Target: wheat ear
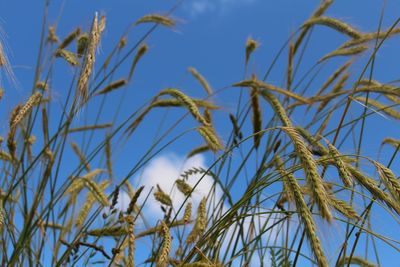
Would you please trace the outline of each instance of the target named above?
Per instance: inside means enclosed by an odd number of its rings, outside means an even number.
[[[213,129],[213,128],[205,126],[201,126],[197,128],[197,130],[204,139],[208,145],[210,149],[214,152],[216,152],[223,149],[223,144],[222,146],[221,142],[216,134]]]
[[[187,245],[188,244],[193,243],[202,235],[206,228],[207,224],[207,218],[206,203],[207,199],[204,197],[200,202],[197,211],[197,216],[195,224],[192,230],[189,234],[186,240]]]
[[[87,101],[88,97],[88,84],[93,68],[95,60],[95,56],[97,47],[100,41],[100,37],[105,27],[105,19],[106,18],[102,17],[99,23],[98,20],[97,13],[96,12],[93,22],[86,54],[79,78],[78,77],[77,90],[78,90],[77,97],[81,105]]]
[[[202,145],[198,147],[195,148],[188,153],[186,157],[189,158],[194,156],[198,154],[206,152],[210,150],[210,147],[207,143],[206,145]]]
[[[102,89],[100,90],[96,93],[97,95],[106,94],[110,92],[120,88],[127,84],[128,81],[124,79],[120,79],[120,80],[115,81],[111,83]]]
[[[78,28],[71,32],[61,43],[58,48],[59,49],[63,49],[67,47],[72,41],[80,35],[81,30],[78,26]]]
[[[292,194],[295,201],[296,207],[298,211],[298,215],[300,219],[303,224],[305,229],[304,229],[310,243],[313,252],[318,262],[319,266],[323,267],[327,267],[329,266],[326,258],[320,241],[316,233],[316,225],[313,219],[312,214],[304,200],[300,186],[295,178],[292,174],[287,172],[282,168],[283,164],[279,157],[276,157],[278,167],[278,171],[280,172],[281,176],[286,176],[288,184],[288,188],[290,189]]]
[[[337,19],[331,18],[332,17],[318,16],[320,17],[315,17],[308,20],[303,26],[319,25],[323,25],[334,29],[355,39],[360,38],[363,34],[348,24],[344,22]]]
[[[163,15],[157,14],[150,14],[142,17],[135,22],[135,25],[143,24],[144,23],[154,23],[162,25],[167,27],[171,27],[175,26],[175,21],[171,18]]]
[[[341,267],[348,266],[351,264],[355,264],[364,267],[376,267],[376,265],[371,263],[365,259],[361,257],[355,256],[351,256],[353,257],[347,257],[343,259],[338,263],[337,267]]]
[[[57,35],[56,34],[56,28],[53,26],[49,26],[48,29],[48,33],[47,40],[45,41],[52,43],[58,43],[59,41],[59,39]]]
[[[342,160],[343,157],[337,149],[332,144],[327,141],[329,151],[334,161],[339,173],[339,175],[344,185],[348,187],[352,187],[353,186],[353,182],[352,177],[343,159]]]
[[[190,185],[185,182],[184,179],[177,179],[175,182],[179,191],[186,196],[189,196],[191,193],[193,189]]]
[[[265,83],[262,81],[257,80],[253,78],[253,79],[241,81],[241,82],[233,84],[234,87],[244,87],[257,88],[261,88],[267,90],[274,91],[278,93],[294,99],[305,104],[310,104],[309,100],[299,95],[285,89],[269,84]]]
[[[161,91],[158,95],[159,96],[166,95],[170,95],[181,101],[188,109],[195,119],[201,123],[206,126],[209,126],[209,124],[202,115],[198,109],[197,105],[196,104],[193,100],[193,99],[186,95],[182,92],[176,89],[170,88]]]
[[[128,225],[128,267],[134,267],[134,259],[135,243],[134,224],[134,220],[133,216],[129,215],[126,217],[126,221]]]
[[[82,226],[86,218],[95,202],[98,197],[96,192],[89,191],[87,194],[86,200],[83,205],[78,214],[75,224],[78,227]],[[109,185],[109,181],[103,181],[98,187],[101,192]],[[88,179],[85,180],[88,181]]]
[[[319,62],[322,62],[330,58],[340,56],[351,56],[360,54],[367,50],[368,48],[367,46],[359,45],[361,46],[357,46],[349,48],[339,48],[327,54],[320,59]]]
[[[163,240],[156,266],[159,267],[167,267],[169,262],[169,256],[171,249],[172,238],[170,233],[170,229],[164,221],[161,222]]]
[[[318,8],[316,9],[311,17],[311,18],[315,18],[321,16],[329,7],[333,2],[333,0],[323,0]],[[308,32],[311,27],[311,25],[306,25],[301,28],[301,31],[299,35],[294,43],[294,55],[304,39]]]
[[[332,221],[332,216],[331,212],[329,208],[329,200],[328,195],[324,186],[323,181],[317,170],[317,165],[310,152],[307,148],[304,142],[298,132],[294,128],[290,127],[281,127],[288,135],[291,139],[294,144],[296,152],[299,157],[306,175],[306,180],[311,190],[316,203],[320,211],[322,217],[328,221]]]
[[[384,184],[391,194],[394,199],[399,203],[400,203],[400,184],[397,178],[393,172],[388,168],[378,162],[375,161],[373,162],[377,169],[380,177]]]
[[[391,145],[395,148],[398,148],[396,147],[400,146],[400,140],[399,140],[392,138],[384,138],[384,141],[383,139],[382,144],[387,144]]]
[[[79,65],[79,61],[77,57],[74,53],[64,49],[58,49],[55,53],[55,57],[63,58],[66,61],[72,66],[77,66]]]
[[[259,43],[255,40],[250,37],[249,37],[246,42],[245,55],[245,64],[247,65],[249,61],[251,54],[259,47]]]
[[[137,64],[139,61],[144,55],[148,50],[148,46],[146,44],[142,44],[138,49],[138,51],[135,56],[132,62],[129,73],[128,78],[129,82],[130,81],[132,77]]]
[[[208,95],[212,95],[213,93],[213,91],[211,87],[207,81],[195,68],[191,67],[187,69],[192,75],[201,85],[205,91],[206,91]]]
[[[71,146],[73,150],[80,160],[80,163],[84,166],[87,171],[90,171],[90,166],[85,156],[79,148],[77,144],[74,141],[73,143],[72,141]]]
[[[399,112],[392,108],[383,104],[382,103],[372,99],[368,99],[367,103],[366,100],[366,98],[364,97],[355,97],[354,99],[362,103],[366,103],[371,106],[386,114],[395,119],[400,119],[400,112]]]
[[[153,194],[156,200],[160,202],[162,204],[168,206],[172,206],[172,201],[169,195],[164,192],[159,186],[157,186],[158,190],[155,192]]]

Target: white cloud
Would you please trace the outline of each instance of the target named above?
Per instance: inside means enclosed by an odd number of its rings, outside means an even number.
[[[141,195],[141,200],[143,201],[153,186],[153,192],[155,191],[158,184],[164,192],[170,194],[174,207],[178,208],[181,206],[185,199],[184,195],[178,191],[174,184],[183,172],[194,167],[207,169],[204,157],[200,155],[195,156],[187,160],[183,157],[178,156],[174,154],[168,154],[153,159],[144,170],[139,183],[145,186],[145,188]],[[196,187],[190,200],[195,208],[200,201],[201,198],[208,195],[213,186],[213,180],[210,176],[206,175]],[[153,195],[151,194],[145,206],[145,213],[153,218],[156,217],[161,219],[161,214],[160,203],[156,201]],[[196,174],[188,176],[187,183],[193,187],[204,174]],[[217,188],[216,193],[217,199],[222,196],[221,190]],[[181,212],[183,213],[183,208]]]
[[[157,184],[167,193],[171,196],[174,208],[179,208],[185,198],[176,188],[174,184],[183,172],[194,167],[206,169],[208,168],[206,164],[205,159],[202,155],[195,156],[187,160],[183,157],[170,153],[154,158],[146,167],[140,177],[134,178],[137,182],[136,187],[144,185],[145,187],[138,202],[143,203],[151,188],[155,191]],[[214,182],[213,178],[209,176],[205,176],[196,187],[190,200],[193,204],[193,208],[197,210],[198,204],[203,197],[208,195],[213,187]],[[267,221],[268,213],[269,210],[264,210],[267,214],[255,216],[253,225],[251,216],[247,217],[242,221],[245,234],[252,229],[255,234],[260,233],[262,227],[265,223],[269,226],[273,224],[274,220]],[[151,193],[142,211],[144,216],[149,222],[155,222],[163,217],[160,207],[160,203],[155,200]],[[236,223],[232,222],[231,226],[227,230],[229,235],[222,244],[222,251],[228,249],[229,236],[236,235],[235,228]],[[261,259],[255,255],[251,264],[257,265],[262,261],[268,267],[270,260],[268,256]],[[197,183],[203,174],[189,175],[188,183],[193,186]],[[218,186],[215,190],[215,199],[221,199],[222,195],[222,191]],[[229,206],[224,203],[222,209],[224,214],[229,210]],[[265,235],[269,235],[273,231],[272,235],[277,234],[275,226]],[[233,266],[239,266],[240,261],[240,257],[233,262]],[[120,192],[122,203],[127,202],[127,200]],[[182,216],[183,210],[182,208],[181,213],[178,217]],[[144,227],[144,225],[140,225],[138,228]],[[237,248],[240,249],[240,244]]]
[[[224,13],[234,7],[255,2],[257,0],[190,0],[186,2],[186,8],[192,16],[195,16],[203,14],[208,12],[215,11],[222,13]]]

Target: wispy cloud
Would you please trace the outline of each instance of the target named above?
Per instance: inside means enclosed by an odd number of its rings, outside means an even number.
[[[224,13],[233,8],[236,7],[243,5],[252,3],[258,0],[188,0],[186,3],[186,8],[191,15],[193,16],[197,16],[206,13],[213,12]]]

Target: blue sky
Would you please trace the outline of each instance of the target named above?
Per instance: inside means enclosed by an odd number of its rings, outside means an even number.
[[[296,0],[185,0],[172,15],[179,23],[172,29],[159,28],[146,41],[150,48],[149,53],[142,59],[135,74],[133,83],[129,85],[119,121],[129,114],[133,105],[137,106],[144,101],[148,100],[160,90],[167,87],[177,87],[194,97],[204,97],[204,92],[187,71],[187,67],[195,67],[210,83],[216,91],[244,78],[244,45],[249,36],[259,41],[261,45],[254,55],[249,67],[249,73],[255,73],[261,77],[280,48],[301,23],[306,20],[317,6],[320,1]],[[4,75],[1,76],[1,84],[5,89],[5,100],[0,107],[0,119],[5,122],[12,108],[30,95],[41,29],[44,1],[13,0],[0,2],[0,22],[9,57],[17,82],[16,86],[9,83]],[[48,20],[50,24],[57,23],[57,32],[62,38],[78,26],[85,30],[89,29],[95,11],[107,16],[107,26],[102,38],[101,47],[99,51],[98,62],[102,62],[129,24],[146,14],[158,12],[165,13],[176,3],[170,0],[136,1],[124,0],[71,0],[67,1],[50,1]],[[351,1],[340,0],[333,4],[326,14],[345,20],[363,31],[376,31],[381,10],[386,2],[383,28],[387,28],[399,17],[400,1],[355,0]],[[164,120],[163,130],[175,118],[159,112],[155,112],[149,116],[148,120],[155,123],[146,123],[144,128],[139,128],[134,140],[127,143],[125,149],[119,148],[118,153],[121,160],[115,166],[122,177],[131,166],[139,157],[141,151],[145,151],[157,135],[158,127]],[[299,77],[307,71],[321,56],[334,49],[346,39],[339,34],[319,26],[313,33],[310,45],[299,73]],[[399,38],[394,38],[386,43],[377,57],[374,78],[386,82],[398,79],[400,70]],[[399,134],[398,122],[383,120],[378,116],[373,116],[366,126],[375,135],[366,137],[371,146],[363,152],[375,157],[378,151],[378,146],[375,141],[388,135],[395,136]],[[219,122],[218,130],[223,140],[228,137],[230,126],[226,119],[228,113],[234,112],[237,99],[237,89],[224,90],[213,99],[224,108],[214,118]],[[167,149],[152,166],[165,162],[165,159],[175,159],[170,174],[182,169],[183,157],[193,146],[192,142],[201,143],[201,139],[193,134],[185,137],[184,142]],[[61,99],[66,95],[69,80],[74,72],[62,62],[56,62],[57,66],[63,71],[54,77],[54,97]],[[286,53],[273,70],[267,81],[277,85],[285,84]],[[106,122],[112,119],[111,113],[122,96],[118,94],[107,99],[109,110],[105,110],[101,122]],[[133,43],[150,27],[145,25],[128,35],[128,45]],[[363,57],[351,70],[352,74],[359,75],[368,57]],[[194,164],[205,166],[213,161],[212,157],[198,159]],[[337,65],[327,65],[321,76],[321,82]],[[148,175],[148,180],[158,175],[150,175],[151,171],[144,169],[142,177]],[[304,117],[294,115],[293,119],[300,124],[304,121]],[[175,132],[195,125],[189,121]],[[115,74],[116,79],[123,78],[126,73],[121,71]],[[8,129],[5,124],[0,127],[0,132],[4,135]],[[390,154],[382,154],[382,160],[386,163]],[[356,104],[352,104],[356,112],[362,110]],[[134,183],[140,181],[139,173]],[[377,128],[386,129],[377,133]],[[399,256],[395,254],[387,254],[391,257]]]

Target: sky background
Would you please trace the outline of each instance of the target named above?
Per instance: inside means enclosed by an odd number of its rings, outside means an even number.
[[[245,40],[250,36],[261,44],[250,63],[248,71],[262,77],[276,54],[291,34],[295,32],[300,24],[308,18],[320,2],[315,0],[185,0],[172,15],[179,23],[172,29],[159,28],[146,41],[150,48],[149,53],[141,60],[124,100],[118,120],[122,121],[132,110],[133,105],[138,106],[148,100],[160,90],[167,87],[177,87],[193,97],[205,97],[204,92],[187,71],[187,67],[195,67],[210,83],[215,90],[225,89],[215,96],[214,101],[224,107],[216,116],[217,129],[223,140],[227,138],[231,127],[226,118],[229,113],[234,112],[238,94],[230,92],[235,88],[223,89],[245,77],[244,62]],[[0,25],[4,32],[3,36],[17,84],[11,84],[3,74],[1,79],[7,101],[2,101],[0,118],[6,122],[12,108],[30,95],[39,42],[43,11],[43,1],[14,0],[0,2]],[[102,38],[98,63],[109,53],[128,25],[147,13],[165,13],[177,2],[170,0],[134,1],[126,0],[69,0],[65,1],[50,1],[48,20],[50,25],[56,23],[58,35],[62,38],[78,26],[85,30],[89,30],[95,11],[107,16],[107,26]],[[208,167],[214,159],[210,156],[199,156],[185,163],[185,154],[196,144],[201,145],[201,140],[196,134],[185,136],[182,142],[165,150],[132,179],[134,184],[161,184],[167,191],[180,172],[191,166]],[[388,28],[400,15],[400,1],[354,0],[337,0],[325,14],[345,20],[363,31],[377,31],[380,13],[385,4],[383,28]],[[160,126],[165,129],[169,122],[173,122],[175,117],[159,112],[151,113],[148,120],[155,123],[147,123],[135,133],[134,140],[117,149],[116,153],[120,160],[116,164],[115,168],[121,177],[127,173],[130,167],[159,135]],[[322,27],[316,27],[298,75],[299,78],[323,55],[339,46],[346,39],[341,35]],[[400,67],[399,38],[394,38],[386,43],[377,57],[374,79],[389,82],[399,78]],[[367,124],[367,130],[374,134],[366,137],[368,148],[363,152],[376,158],[379,146],[374,140],[399,134],[398,122],[373,115]],[[62,62],[56,62],[57,67],[63,70],[55,75],[53,96],[56,100],[65,98],[69,80],[74,72]],[[286,53],[273,70],[267,81],[278,86],[285,84]],[[109,110],[104,111],[101,122],[105,123],[112,119],[111,112],[119,105],[120,93],[107,99]],[[128,46],[136,41],[150,26],[145,25],[134,30],[128,37]],[[196,193],[197,202],[202,196],[202,192],[207,192],[213,182],[208,176]],[[368,58],[362,56],[350,70],[355,76],[359,74]],[[337,66],[337,60],[323,70],[319,81],[323,81]],[[158,204],[150,200],[148,213],[156,217],[159,210]],[[400,258],[389,249],[385,262],[389,263],[392,257]],[[293,120],[300,125],[306,119],[295,114]],[[7,124],[2,124],[0,130],[3,135],[8,131]],[[382,153],[381,158],[385,164],[391,154]],[[195,125],[189,121],[176,132]],[[123,78],[126,72],[116,72],[115,79]],[[354,112],[361,111],[363,107],[353,104]],[[334,232],[325,233],[327,239],[334,237]],[[241,188],[234,188],[239,193]],[[265,115],[271,114],[266,110]]]

